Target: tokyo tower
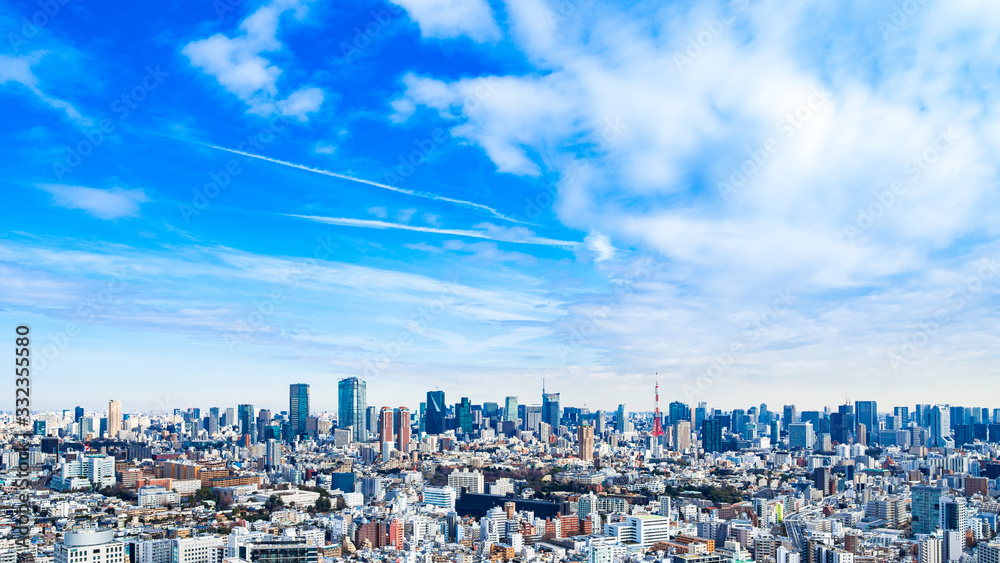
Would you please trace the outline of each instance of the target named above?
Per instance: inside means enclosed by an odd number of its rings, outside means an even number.
[[[658,380],[657,380],[655,388],[655,397],[654,420],[652,435],[654,437],[664,436],[664,432],[662,427],[659,403]]]

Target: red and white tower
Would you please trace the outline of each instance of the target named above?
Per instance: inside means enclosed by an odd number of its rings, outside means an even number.
[[[662,426],[659,405],[658,380],[657,380],[655,388],[655,396],[654,421],[652,433],[652,436],[657,437],[665,435]]]

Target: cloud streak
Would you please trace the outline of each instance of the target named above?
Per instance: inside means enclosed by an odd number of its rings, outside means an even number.
[[[513,243],[539,245],[567,248],[575,248],[579,243],[572,241],[565,241],[534,236],[529,230],[522,228],[515,228],[511,229],[483,223],[484,230],[446,229],[420,226],[376,220],[365,220],[359,219],[289,214],[285,216],[334,225],[378,229],[396,229],[438,234],[459,236]]]
[[[416,197],[454,204],[485,212],[498,219],[516,223],[522,222],[505,215],[493,208],[479,203],[456,199],[431,193],[412,190],[397,187],[330,171],[272,158],[207,143],[196,143],[202,146],[243,156],[331,177],[363,184]]]

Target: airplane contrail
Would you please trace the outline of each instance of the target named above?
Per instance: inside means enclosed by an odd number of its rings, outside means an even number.
[[[496,218],[515,223],[523,223],[523,222],[505,215],[493,208],[479,203],[456,199],[431,193],[412,190],[397,187],[347,175],[268,157],[211,144],[196,142],[201,146],[240,155],[307,171],[336,178],[364,184],[412,196],[451,203],[485,211]]]
[[[334,225],[354,227],[381,229],[396,229],[439,234],[460,236],[513,243],[552,246],[567,248],[573,248],[580,245],[576,242],[530,236],[506,236],[501,233],[493,233],[481,230],[453,229],[447,229],[388,222],[384,221],[347,218],[290,214],[283,214],[286,216]]]

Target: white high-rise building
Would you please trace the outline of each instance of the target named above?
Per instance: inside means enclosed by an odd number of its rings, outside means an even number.
[[[457,470],[451,472],[448,476],[448,486],[453,488],[457,491],[480,494],[484,493],[484,474],[480,471]]]
[[[428,485],[423,485],[423,503],[453,510],[455,508],[456,494],[455,488],[448,486],[439,487]]]
[[[918,558],[918,563],[942,563],[942,549],[943,543],[941,539],[936,537],[930,537],[919,543]]]
[[[222,537],[206,535],[192,538],[173,539],[176,555],[173,559],[173,563],[222,563],[225,553],[225,543]]]
[[[107,415],[107,434],[109,438],[116,439],[122,429],[122,421],[121,402],[116,400],[110,400]]]
[[[171,559],[173,540],[168,539],[137,540],[133,545],[136,563],[171,563]]]
[[[56,544],[54,551],[55,555],[54,559],[55,563],[85,562],[90,563],[127,563],[126,544],[114,541],[114,530],[108,530],[67,531],[62,542]]]

